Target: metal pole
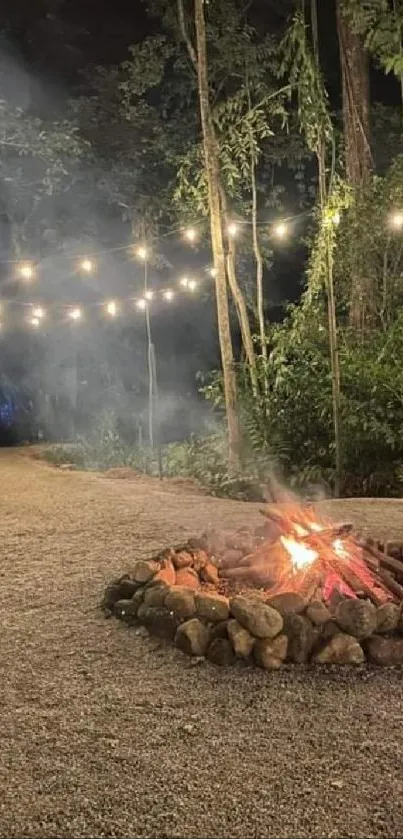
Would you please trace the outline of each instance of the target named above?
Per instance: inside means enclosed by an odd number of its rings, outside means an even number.
[[[148,411],[148,426],[149,446],[152,451],[154,448],[154,416],[153,407],[154,385],[153,345],[151,331],[151,320],[149,303],[147,298],[148,284],[148,261],[146,256],[144,260],[144,288],[145,310],[146,323],[147,345],[148,382],[149,386]]]

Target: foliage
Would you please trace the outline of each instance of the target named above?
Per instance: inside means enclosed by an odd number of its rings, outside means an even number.
[[[375,57],[386,74],[393,73],[400,81],[403,75],[403,44],[402,40],[403,30],[403,6],[401,0],[395,0],[392,4],[387,0],[343,0],[343,10],[353,30],[363,36],[366,47]]]

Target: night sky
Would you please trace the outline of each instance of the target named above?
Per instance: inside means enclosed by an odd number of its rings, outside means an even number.
[[[52,118],[63,111],[64,101],[80,92],[85,92],[84,71],[98,65],[115,65],[125,60],[129,46],[157,30],[159,22],[149,18],[141,0],[129,3],[125,0],[17,0],[2,0],[0,11],[3,65],[13,68],[2,76],[3,93],[14,101]],[[177,315],[165,313],[163,317],[156,320],[160,355],[166,360],[161,369],[162,385],[169,392],[182,382],[180,390],[195,389],[194,379],[197,369],[207,370],[218,364],[218,352],[212,300],[200,299],[197,319],[191,306],[182,306],[180,324]],[[297,225],[294,239],[276,251],[273,265],[265,278],[267,297],[273,302],[268,315],[275,320],[281,317],[283,309],[280,304],[297,297],[302,287],[306,250],[301,240],[305,231],[303,223]],[[329,0],[320,15],[322,58],[332,105],[336,110],[340,106],[338,47],[335,31],[334,1]],[[291,0],[281,0],[269,4],[264,0],[254,0],[248,7],[248,19],[261,32],[280,33],[292,5]],[[397,104],[399,97],[398,85],[373,69],[371,77],[372,98],[388,104]],[[181,244],[174,242],[167,244],[167,257],[175,267],[186,269],[191,258]],[[127,231],[118,222],[112,230],[118,245],[127,237]],[[194,256],[196,264],[205,265],[209,255],[208,250]],[[287,194],[283,204],[292,214],[296,207],[287,208]],[[194,351],[189,359],[189,346]],[[289,180],[290,192],[294,185]]]

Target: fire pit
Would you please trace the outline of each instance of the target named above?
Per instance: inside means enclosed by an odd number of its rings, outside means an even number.
[[[378,665],[403,665],[403,546],[397,542],[380,543],[353,533],[352,524],[334,524],[320,517],[312,506],[293,503],[272,505],[263,511],[264,523],[253,531],[248,526],[229,533],[207,532],[183,545],[169,548],[149,560],[137,560],[131,573],[113,581],[106,589],[103,605],[106,615],[114,614],[129,625],[144,624],[150,632],[169,639],[188,655],[207,658],[215,664],[231,664],[237,659],[250,660],[267,670],[277,669],[285,662],[323,664],[361,664],[367,659]]]

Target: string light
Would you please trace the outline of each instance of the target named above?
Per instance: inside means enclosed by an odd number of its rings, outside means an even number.
[[[279,222],[274,228],[274,232],[275,236],[279,239],[284,239],[286,236],[288,231],[287,226],[284,222]]]
[[[106,305],[106,309],[107,313],[113,317],[116,316],[117,312],[117,305],[115,301],[109,301]]]
[[[397,230],[401,230],[403,227],[403,212],[401,211],[397,211],[392,214],[392,215],[390,219],[390,222],[393,228]]]
[[[40,324],[40,319],[36,317],[32,317],[29,322],[30,322],[31,325],[37,328]]]
[[[41,307],[35,307],[32,312],[33,318],[41,320],[45,317],[45,312],[43,308]]]
[[[189,284],[189,279],[186,277],[184,277],[180,279],[180,284],[183,288],[187,288]]]
[[[22,279],[29,280],[33,279],[35,275],[35,270],[33,264],[29,262],[23,262],[18,266],[17,271],[18,274]]]
[[[217,269],[215,267],[211,267],[209,270],[209,273],[212,278],[215,278],[217,275]]]
[[[163,296],[165,300],[170,301],[174,298],[174,294],[173,290],[169,289],[168,289],[163,292]]]
[[[194,228],[187,228],[184,232],[184,236],[187,241],[191,243],[194,243],[197,239],[197,230]]]
[[[89,274],[93,272],[95,266],[92,260],[86,257],[80,263],[80,269],[85,273]]]
[[[146,309],[147,303],[146,299],[142,298],[137,301],[136,300],[136,305],[139,309],[143,311]]]
[[[150,289],[145,292],[144,296],[147,301],[151,301],[154,297],[154,291]]]
[[[197,282],[194,280],[189,280],[187,287],[189,290],[189,291],[193,292],[197,287]]]
[[[82,316],[82,312],[80,308],[76,307],[75,307],[68,312],[68,316],[71,320],[76,321],[80,320]]]
[[[237,235],[239,230],[238,225],[234,222],[233,222],[228,225],[227,230],[228,235],[232,238],[233,238]]]
[[[142,260],[146,260],[148,255],[148,251],[146,247],[144,246],[139,246],[136,251],[136,255]]]

